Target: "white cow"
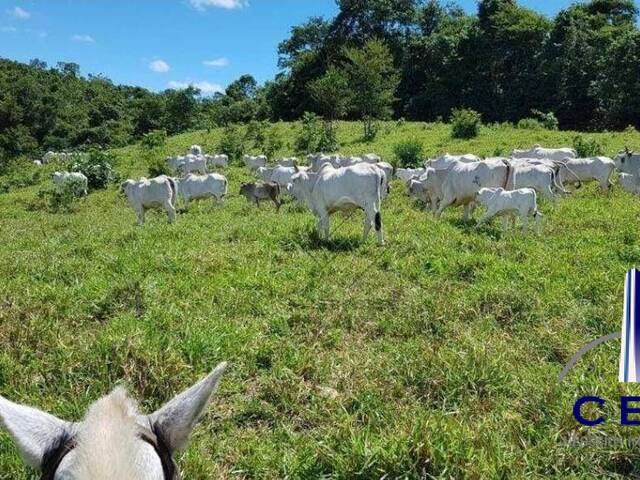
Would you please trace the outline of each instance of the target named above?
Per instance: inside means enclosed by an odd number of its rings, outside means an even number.
[[[191,173],[196,172],[206,176],[207,172],[207,160],[204,156],[200,155],[199,156],[188,154],[190,155],[185,156],[184,160],[178,164],[177,170],[182,174],[187,175]]]
[[[544,159],[553,160],[563,162],[567,159],[573,159],[577,158],[577,153],[575,149],[569,148],[544,148],[539,145],[534,145],[531,149],[523,150],[514,149],[512,153],[513,158]]]
[[[564,185],[568,185],[585,182],[594,181],[599,182],[600,186],[603,190],[608,191],[611,186],[610,178],[615,168],[615,164],[612,159],[605,157],[593,157],[591,158],[572,159],[564,162],[564,168],[560,169],[558,177],[560,183]]]
[[[200,156],[203,155],[203,150],[201,146],[197,145],[192,145],[189,149],[189,153],[196,156]]]
[[[530,165],[514,165],[511,178],[508,184],[508,190],[514,190],[524,188],[531,188],[544,197],[554,203],[556,202],[556,197],[553,190],[554,187],[563,193],[567,193],[563,186],[558,183],[555,170],[546,166],[529,164]]]
[[[177,180],[178,193],[188,207],[190,200],[196,200],[209,198],[213,198],[218,202],[222,203],[228,190],[228,181],[224,176],[217,174],[210,174],[202,176],[190,174],[185,178]]]
[[[451,206],[465,206],[464,218],[468,219],[473,213],[475,197],[476,193],[482,188],[506,187],[511,176],[512,168],[508,162],[484,162],[469,163],[455,162],[448,170],[428,169],[426,174],[420,179],[425,182],[429,195],[439,203],[435,214],[438,219],[445,209]]]
[[[41,167],[43,164],[41,160],[33,160],[33,165],[39,167]]]
[[[285,157],[277,161],[277,165],[284,167],[293,167],[298,164],[298,158],[294,157]]]
[[[176,213],[175,206],[177,198],[177,186],[175,180],[169,177],[164,176],[160,176],[152,179],[141,179],[140,181],[128,180],[122,183],[121,187],[127,198],[130,207],[136,212],[139,225],[143,225],[145,220],[145,210],[153,208],[162,208],[167,212],[170,224],[175,221]]]
[[[291,182],[293,176],[300,171],[306,170],[306,167],[290,167],[278,166],[273,168],[269,180],[276,183],[280,186],[284,191]]]
[[[621,173],[619,177],[619,181],[626,192],[636,195],[640,195],[640,178],[638,175],[634,175],[626,173]]]
[[[395,177],[399,179],[408,184],[412,179],[421,177],[426,172],[426,168],[397,168],[395,172]]]
[[[620,151],[614,158],[614,162],[619,172],[634,175],[640,175],[640,154],[635,153],[627,148],[624,150]]]
[[[377,233],[378,245],[384,245],[384,239],[381,212],[381,204],[385,178],[382,170],[371,165],[365,164],[359,164],[354,166],[337,169],[330,165],[325,165],[317,172],[308,171],[295,174],[288,189],[294,197],[308,206],[318,219],[318,226],[319,234],[325,238],[329,238],[330,220],[330,215],[338,211],[351,211],[360,207],[365,211],[364,236],[365,242],[373,225]]]
[[[527,234],[529,217],[533,216],[536,222],[536,229],[539,230],[540,224],[542,217],[537,208],[537,198],[535,190],[530,188],[524,188],[511,191],[507,191],[502,188],[483,188],[476,194],[475,201],[487,210],[478,222],[477,226],[479,227],[487,223],[494,217],[498,215],[511,215],[515,224],[515,214],[519,216],[523,224],[523,233]],[[509,220],[505,218],[505,226]]]
[[[271,176],[275,168],[271,167],[260,167],[256,169],[256,175],[261,179],[266,182],[271,181]]]
[[[172,157],[168,157],[165,159],[170,168],[174,170],[178,170],[181,164],[185,162],[186,158],[186,156],[180,155],[178,156]]]
[[[451,155],[447,153],[441,157],[437,159],[428,160],[425,164],[425,167],[429,167],[440,170],[445,170],[451,167],[454,163],[458,162],[463,163],[474,163],[479,162],[483,159],[477,156],[472,154],[458,155]]]
[[[255,156],[245,155],[244,154],[243,159],[245,166],[254,171],[261,167],[265,167],[267,163],[267,157],[264,155]]]
[[[228,167],[229,160],[228,155],[224,154],[218,154],[214,155],[204,155],[208,166],[212,168],[217,167],[221,167],[225,168]]]
[[[56,172],[52,173],[51,178],[59,193],[63,192],[66,188],[70,188],[75,196],[86,196],[88,193],[88,179],[83,173],[77,172],[69,172],[65,171],[63,172]]]

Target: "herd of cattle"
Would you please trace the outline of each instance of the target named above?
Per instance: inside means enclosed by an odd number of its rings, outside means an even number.
[[[308,165],[300,166],[297,158],[283,158],[270,167],[266,156],[243,156],[243,162],[260,180],[240,186],[240,194],[259,206],[261,200],[272,201],[279,210],[281,194],[288,194],[308,207],[317,218],[319,234],[326,239],[329,234],[329,218],[334,212],[360,209],[365,212],[364,240],[374,227],[380,245],[384,244],[381,207],[390,190],[391,179],[395,177],[406,183],[408,194],[423,201],[438,218],[448,207],[463,206],[465,219],[470,218],[478,205],[484,207],[486,212],[479,222],[479,226],[499,215],[521,219],[526,233],[530,216],[539,224],[538,195],[555,202],[559,195],[568,194],[567,186],[581,187],[582,183],[596,181],[604,191],[610,190],[613,172],[619,170],[621,186],[630,193],[640,194],[640,156],[627,149],[619,152],[614,159],[603,157],[579,158],[575,150],[568,148],[549,149],[536,146],[528,150],[514,150],[511,157],[480,158],[474,155],[445,155],[440,158],[426,161],[424,167],[412,169],[395,168],[375,154],[368,154],[360,157],[318,154],[308,155]],[[151,179],[128,180],[122,184],[122,189],[140,224],[144,223],[145,209],[163,208],[171,221],[175,220],[178,197],[187,204],[192,200],[210,198],[222,203],[228,191],[228,181],[223,175],[208,172],[212,168],[229,166],[227,155],[205,155],[200,146],[193,145],[187,155],[167,158],[167,162],[178,174],[177,178],[162,176]],[[80,173],[57,172],[53,174],[53,182],[60,189],[71,183],[86,195],[86,177]]]

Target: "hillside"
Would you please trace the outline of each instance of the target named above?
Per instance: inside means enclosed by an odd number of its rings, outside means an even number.
[[[388,245],[361,244],[362,214],[334,217],[330,242],[317,241],[313,215],[289,200],[278,215],[270,204],[258,210],[237,194],[241,182],[252,178],[241,166],[229,167],[230,193],[224,205],[195,204],[170,227],[163,213],[149,213],[146,227],[140,228],[115,186],[78,202],[71,213],[52,213],[42,207],[37,194],[49,186],[48,173],[61,166],[35,167],[25,161],[0,179],[6,193],[0,194],[0,276],[7,281],[0,283],[0,391],[10,399],[35,405],[63,417],[78,419],[90,404],[122,380],[150,412],[224,359],[232,364],[213,404],[179,463],[186,479],[235,478],[457,478],[618,478],[639,466],[638,448],[615,445],[571,446],[569,435],[630,435],[613,420],[620,417],[614,400],[637,389],[617,382],[619,343],[611,342],[586,356],[561,386],[556,379],[566,360],[589,341],[620,328],[624,271],[640,262],[640,201],[616,188],[606,196],[590,184],[554,207],[542,204],[545,221],[542,235],[523,237],[516,231],[504,232],[499,223],[479,230],[461,220],[462,210],[449,210],[439,222],[408,197],[398,181],[382,210]],[[374,143],[362,143],[360,124],[340,122],[338,133],[343,153],[375,152],[391,160],[395,143],[406,138],[421,139],[429,156],[444,152],[494,155],[538,143],[550,146],[571,145],[577,133],[485,127],[478,138],[468,141],[451,140],[447,124],[385,123]],[[603,414],[612,421],[589,429],[578,426],[571,413],[577,396],[595,394],[609,400]],[[184,152],[193,143],[215,152],[221,133],[219,129],[172,136],[153,158]],[[150,154],[136,145],[117,150],[117,169],[124,178],[146,175]],[[24,467],[7,435],[0,433],[0,479],[25,480]],[[640,150],[640,133],[630,129],[622,133],[587,134],[610,156],[625,145]],[[275,124],[285,142],[279,154],[290,156],[299,124]]]

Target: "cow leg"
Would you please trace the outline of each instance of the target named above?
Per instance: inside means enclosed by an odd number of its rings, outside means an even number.
[[[378,245],[380,246],[384,246],[385,244],[383,228],[381,213],[380,211],[379,211],[375,213],[374,220],[374,224],[377,236]]]
[[[525,214],[521,214],[521,220],[523,224],[522,231],[524,235],[527,235],[528,233],[528,228],[529,216],[527,211]]]
[[[509,215],[505,215],[502,220],[503,226],[503,228],[505,231],[509,229],[510,225],[510,217]]]
[[[435,213],[435,218],[440,219],[443,212],[452,202],[453,201],[446,199],[442,199],[444,200],[441,200],[439,205]]]
[[[258,198],[256,196],[254,199],[257,207],[259,208],[260,207],[260,203]]]
[[[480,228],[482,226],[486,224],[495,216],[495,212],[491,211],[493,210],[488,210],[478,221],[476,227],[476,228]]]
[[[166,202],[164,207],[168,215],[169,223],[173,223],[175,221],[176,217],[176,210],[170,201]]]
[[[363,234],[363,243],[366,243],[371,228],[374,222],[369,213],[367,212],[365,215]]]
[[[138,225],[143,226],[145,222],[145,212],[144,208],[140,208],[140,209],[136,211]]]
[[[330,220],[328,214],[325,213],[320,216],[318,220],[318,232],[321,239],[329,240],[330,230]]]

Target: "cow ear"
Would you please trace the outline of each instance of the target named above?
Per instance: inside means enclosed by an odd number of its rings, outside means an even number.
[[[149,417],[151,423],[162,437],[171,451],[183,449],[186,445],[192,431],[211,399],[226,368],[227,363],[222,363],[205,378],[173,399]]]
[[[0,396],[0,425],[6,429],[18,448],[25,462],[30,466],[36,469],[40,468],[44,455],[65,433],[71,431],[71,424],[42,411],[29,407],[11,402]]]

